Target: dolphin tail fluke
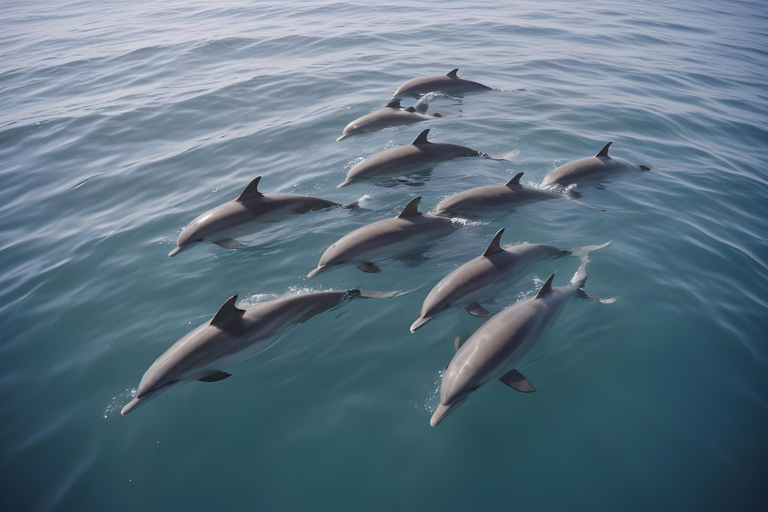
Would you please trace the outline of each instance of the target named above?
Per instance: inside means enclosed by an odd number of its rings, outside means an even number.
[[[577,248],[572,249],[571,253],[575,256],[585,257],[592,252],[602,249],[606,247],[612,243],[612,241],[607,242],[607,243],[600,245],[585,246]]]

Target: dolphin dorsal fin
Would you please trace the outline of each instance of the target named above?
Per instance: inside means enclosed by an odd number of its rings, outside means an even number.
[[[407,218],[416,216],[421,215],[418,211],[418,206],[420,201],[422,197],[418,196],[409,202],[398,216],[398,218]]]
[[[454,79],[458,79],[457,73],[459,69],[460,68],[456,68],[454,69],[448,73],[447,72],[447,76]]]
[[[505,184],[505,186],[509,187],[514,186],[520,186],[520,180],[521,178],[524,174],[524,172],[519,172],[521,173],[518,173]]]
[[[249,184],[237,198],[236,201],[241,201],[256,197],[260,197],[264,195],[258,190],[258,186],[262,176],[258,176],[249,183]]]
[[[488,257],[488,256],[498,252],[503,251],[502,247],[500,245],[500,239],[506,228],[500,228],[494,236],[483,254],[484,257]]]
[[[549,294],[552,290],[552,282],[554,278],[555,274],[553,272],[549,277],[535,297],[537,299],[544,297]]]
[[[431,129],[425,129],[413,142],[412,144],[415,145],[429,144],[431,143],[427,140],[427,136],[430,130]]]
[[[209,325],[216,325],[226,321],[235,316],[243,315],[244,311],[235,307],[235,303],[237,299],[238,295],[233,295],[223,304],[211,320]]]
[[[608,154],[609,147],[611,146],[613,142],[608,142],[601,150],[596,156],[597,157],[601,157],[610,158]]]
[[[391,108],[396,109],[401,108],[400,99],[401,98],[394,98],[388,102],[385,106],[385,108]]]

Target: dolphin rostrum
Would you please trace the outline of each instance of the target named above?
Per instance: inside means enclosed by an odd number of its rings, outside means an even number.
[[[430,130],[426,129],[410,144],[386,150],[372,156],[357,164],[349,171],[345,180],[338,188],[345,186],[354,181],[397,175],[403,175],[429,164],[440,162],[462,157],[473,157],[482,155],[478,151],[462,146],[446,143],[435,143],[428,141],[427,136]]]
[[[532,392],[537,390],[517,369],[527,362],[525,357],[559,314],[566,302],[572,297],[592,298],[582,290],[587,277],[585,269],[589,258],[585,258],[568,286],[552,288],[553,273],[547,280],[535,297],[512,305],[489,319],[460,346],[442,376],[440,402],[429,422],[431,426],[436,426],[454,409],[466,400],[473,391],[497,379],[519,392]],[[612,302],[616,299],[608,299],[601,302]]]
[[[506,206],[511,206],[532,201],[556,198],[560,196],[552,192],[522,185],[520,180],[524,173],[518,173],[504,185],[495,185],[483,186],[467,190],[448,197],[439,202],[433,211],[437,215],[446,215],[455,214],[473,215],[480,214],[487,208]]]
[[[592,251],[600,249],[608,245],[581,247],[572,251],[559,249],[545,244],[525,244],[501,246],[500,240],[505,228],[501,228],[495,235],[482,255],[462,265],[442,279],[429,293],[423,303],[419,318],[410,326],[410,331],[414,332],[441,314],[455,308],[463,308],[472,315],[478,317],[490,316],[489,312],[478,303],[489,298],[500,285],[520,277],[540,261],[573,253],[583,256]]]
[[[460,94],[467,92],[486,90],[492,90],[491,88],[479,83],[457,77],[458,67],[445,75],[438,75],[421,77],[409,80],[399,87],[393,95],[393,97],[408,96],[417,96],[431,92],[439,92]]]
[[[201,325],[181,338],[160,356],[143,375],[134,398],[121,411],[122,416],[127,414],[177,383],[191,381],[216,382],[232,375],[222,370],[268,348],[290,328],[340,304],[345,300],[357,297],[368,298],[382,298],[398,296],[402,292],[374,292],[355,289],[344,291],[329,291],[304,293],[280,298],[245,309],[240,309],[235,306],[237,295],[230,297],[221,307],[211,320]]]
[[[257,176],[237,198],[211,209],[199,216],[183,229],[179,236],[176,247],[168,255],[172,257],[189,248],[203,242],[210,242],[226,248],[243,247],[232,239],[251,234],[263,228],[266,223],[277,221],[291,214],[300,214],[312,210],[344,205],[331,201],[311,196],[284,194],[264,194],[257,189],[262,176]],[[344,207],[353,208],[358,205],[354,203]]]
[[[408,203],[401,213],[396,217],[375,222],[357,229],[346,235],[331,245],[321,257],[317,267],[306,276],[310,278],[330,268],[342,265],[355,265],[364,272],[373,273],[381,271],[372,261],[403,255],[423,245],[428,241],[447,236],[455,229],[455,224],[451,219],[418,212],[418,204],[422,197],[416,197]]]
[[[415,106],[404,108],[400,106],[400,99],[396,98],[390,101],[386,106],[374,112],[361,117],[351,122],[344,128],[343,133],[337,140],[337,142],[357,133],[378,131],[390,127],[410,124],[441,117],[441,114],[428,115],[425,113],[428,107],[426,103],[419,103]]]
[[[600,179],[608,175],[625,170],[638,168],[645,171],[651,169],[642,165],[638,166],[622,160],[613,158],[608,155],[609,148],[613,142],[608,142],[597,155],[573,161],[565,164],[549,172],[542,181],[542,185],[547,186],[559,185],[566,186],[579,182]]]

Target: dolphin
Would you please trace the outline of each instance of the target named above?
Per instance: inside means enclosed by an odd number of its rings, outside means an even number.
[[[573,253],[584,255],[608,245],[582,247],[572,250],[562,250],[546,244],[525,244],[501,246],[500,240],[505,228],[501,228],[495,235],[482,255],[462,265],[442,279],[429,293],[423,303],[419,318],[410,326],[410,331],[414,332],[441,314],[453,308],[463,308],[472,315],[478,317],[485,317],[491,314],[477,302],[488,298],[500,284],[518,278],[538,263],[549,258],[564,256]]]
[[[505,206],[513,206],[518,204],[532,201],[558,198],[559,196],[552,192],[522,185],[520,180],[524,173],[517,174],[504,185],[494,185],[478,187],[464,191],[448,197],[439,202],[432,212],[437,215],[464,214],[468,215],[479,214],[486,208]]]
[[[585,258],[568,286],[552,287],[554,273],[550,276],[534,298],[516,303],[489,319],[460,346],[442,376],[440,403],[431,418],[430,425],[435,427],[452,411],[467,399],[472,392],[497,379],[519,392],[532,392],[537,390],[517,369],[526,362],[525,357],[544,334],[571,297],[592,298],[582,290],[587,277],[585,269],[589,259]],[[615,299],[606,300],[594,299],[612,303]]]
[[[445,75],[436,75],[417,78],[409,80],[400,86],[393,95],[393,97],[408,96],[417,96],[431,92],[440,92],[460,94],[467,92],[486,90],[492,90],[491,88],[482,84],[457,77],[458,67]]]
[[[383,220],[361,227],[346,235],[330,246],[321,257],[317,267],[306,276],[310,278],[332,267],[351,264],[355,265],[364,272],[375,273],[382,270],[371,261],[404,255],[427,241],[447,236],[455,229],[455,225],[451,219],[418,212],[418,204],[422,197],[416,197],[410,201],[397,217]]]
[[[613,158],[608,155],[608,151],[613,142],[608,142],[597,155],[573,161],[565,164],[549,172],[542,181],[542,185],[547,186],[559,185],[566,186],[582,181],[595,180],[600,179],[608,175],[618,172],[631,169],[640,169],[646,171],[651,169],[643,165],[638,166],[622,160]]]
[[[370,157],[352,167],[348,173],[345,181],[337,186],[337,189],[343,187],[354,181],[389,176],[406,174],[429,164],[440,162],[462,157],[475,157],[483,154],[479,152],[463,146],[446,143],[435,143],[428,141],[427,136],[430,130],[426,128],[411,144],[386,150]]]
[[[337,140],[337,142],[357,133],[378,131],[390,127],[410,124],[441,117],[443,116],[438,113],[431,115],[426,114],[427,107],[426,103],[420,103],[415,106],[404,108],[400,106],[400,99],[396,98],[390,101],[386,106],[374,112],[359,118],[351,122],[344,128],[343,133]]]
[[[304,293],[280,298],[245,309],[240,309],[235,306],[237,295],[230,297],[221,307],[211,320],[201,325],[181,338],[160,356],[143,375],[134,398],[122,409],[121,414],[126,415],[175,384],[185,381],[217,382],[231,376],[224,369],[266,349],[290,328],[339,305],[346,300],[358,297],[367,298],[382,298],[398,296],[402,292],[376,292],[355,289],[344,291],[329,291]]]
[[[168,255],[172,257],[200,243],[210,242],[226,248],[244,247],[232,239],[259,231],[267,223],[279,220],[291,214],[300,214],[308,211],[336,206],[342,206],[353,209],[357,204],[345,205],[312,196],[281,194],[263,194],[257,189],[262,176],[257,176],[236,199],[220,205],[200,215],[181,231],[176,246]]]

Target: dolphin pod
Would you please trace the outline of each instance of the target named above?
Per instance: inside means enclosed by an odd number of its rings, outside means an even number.
[[[448,197],[438,203],[433,212],[438,215],[462,214],[471,215],[479,214],[489,208],[514,205],[540,200],[553,199],[560,196],[550,191],[524,186],[520,181],[524,173],[517,174],[504,185],[495,185],[483,186],[467,190]]]
[[[406,96],[417,96],[432,92],[439,92],[459,94],[475,91],[488,90],[492,90],[491,88],[482,84],[465,79],[459,78],[457,74],[458,67],[445,75],[437,75],[415,78],[407,81],[398,88],[393,95],[393,97]]]
[[[342,134],[336,141],[340,141],[352,135],[365,132],[372,132],[391,127],[412,124],[419,122],[442,117],[438,112],[432,115],[426,115],[427,106],[424,102],[417,106],[405,107],[401,107],[399,99],[395,98],[382,108],[374,112],[361,117],[349,123],[344,129]]]
[[[440,395],[440,403],[431,417],[430,426],[436,426],[452,411],[467,399],[471,393],[493,381],[499,380],[515,390],[527,393],[537,390],[517,369],[526,362],[525,357],[546,332],[571,297],[591,298],[583,289],[587,277],[585,268],[589,258],[585,258],[568,286],[552,287],[554,274],[550,275],[535,297],[516,303],[489,319],[460,346],[450,362],[442,377]]]
[[[253,233],[261,229],[266,223],[279,220],[291,214],[301,214],[309,211],[344,205],[317,197],[287,194],[264,194],[257,189],[262,176],[257,176],[237,198],[211,209],[196,218],[181,231],[176,246],[168,255],[172,257],[200,243],[210,242],[226,248],[235,248],[239,246],[233,239]],[[354,203],[345,207],[352,208],[357,205]]]
[[[397,175],[402,175],[430,164],[462,157],[473,157],[482,155],[478,151],[462,146],[446,143],[436,143],[428,141],[427,136],[430,130],[426,129],[410,144],[386,150],[370,157],[352,167],[348,173],[344,182],[338,185],[338,189],[353,182],[368,179]]]
[[[494,236],[482,255],[462,265],[442,279],[429,293],[423,303],[420,315],[410,328],[410,332],[414,332],[438,316],[454,308],[464,308],[472,315],[478,317],[490,316],[489,312],[478,303],[489,298],[496,289],[505,282],[518,278],[542,260],[572,254],[570,251],[543,244],[527,244],[500,246],[500,240],[505,228],[501,228]],[[593,251],[604,246],[586,248]],[[583,249],[577,252],[585,253]]]
[[[374,264],[374,261],[403,255],[431,240],[448,236],[456,227],[451,219],[418,212],[420,196],[411,200],[397,217],[378,221],[353,231],[332,244],[321,257],[317,267],[306,276],[310,278],[330,268],[345,265],[356,265],[361,270],[368,273],[380,272],[380,268]]]
[[[358,297],[367,298],[384,298],[397,296],[401,292],[375,292],[352,289],[354,290],[304,293],[281,298],[242,310],[235,306],[237,295],[230,297],[221,307],[211,320],[201,325],[177,341],[152,364],[142,377],[135,398],[122,409],[121,414],[126,415],[138,407],[179,382],[190,381],[216,382],[232,376],[224,369],[266,349],[290,328],[340,304],[346,299]]]
[[[542,185],[547,186],[558,185],[565,186],[584,181],[595,180],[603,178],[611,174],[631,169],[640,169],[646,171],[651,169],[643,165],[638,166],[625,161],[612,158],[608,155],[608,151],[613,142],[608,142],[597,155],[573,161],[565,164],[549,172],[542,181]]]

